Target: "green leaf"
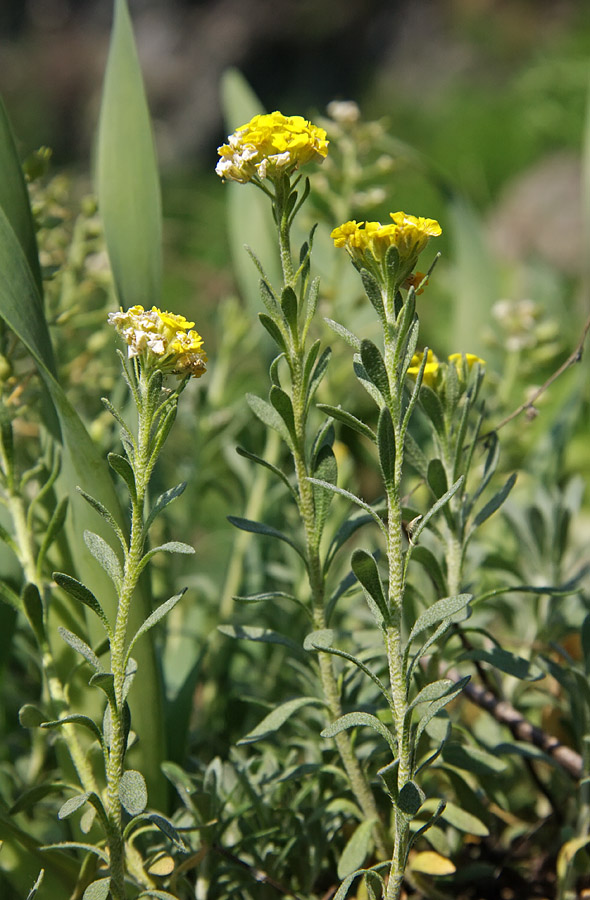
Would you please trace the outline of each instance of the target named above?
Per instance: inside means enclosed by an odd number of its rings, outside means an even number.
[[[22,612],[22,604],[20,596],[4,581],[0,579],[0,600],[4,601],[8,605],[19,612]]]
[[[439,594],[444,594],[446,590],[446,580],[436,556],[427,548],[423,545],[419,545],[412,548],[411,559],[424,567],[431,579],[436,589]]]
[[[124,809],[132,816],[142,813],[146,809],[148,798],[145,780],[142,774],[135,770],[125,770],[122,775],[119,786],[119,798]]]
[[[271,317],[263,313],[259,313],[258,316],[261,323],[283,353],[287,352],[287,345],[279,327]]]
[[[360,351],[361,340],[355,336],[355,335],[340,324],[329,318],[325,318],[324,320],[328,326],[346,342],[358,352]]]
[[[470,679],[470,676],[465,676],[451,686],[439,699],[433,700],[422,714],[416,731],[415,742],[417,744],[421,736],[433,718],[456,697],[461,693],[464,687]]]
[[[484,778],[496,777],[505,771],[507,767],[504,761],[481,749],[470,745],[465,745],[452,741],[446,744],[442,752],[442,757],[445,763],[470,772]]]
[[[533,665],[530,661],[514,654],[499,647],[494,647],[490,650],[478,648],[464,652],[460,658],[485,662],[505,673],[521,680],[534,681],[543,678],[545,673],[538,667]]]
[[[45,851],[48,850],[81,850],[88,853],[92,853],[97,856],[108,865],[109,858],[107,853],[100,848],[94,845],[77,841],[62,841],[44,845],[42,849]],[[90,806],[88,811],[95,811]]]
[[[37,558],[37,570],[42,572],[42,565],[49,549],[63,528],[66,518],[69,502],[68,497],[62,497],[55,508],[46,529],[39,551]]]
[[[139,570],[142,571],[155,555],[160,552],[185,554],[190,556],[196,552],[191,545],[176,541],[171,541],[153,548],[144,555],[139,565]]]
[[[77,488],[78,492],[86,501],[110,526],[117,536],[123,548],[127,545],[121,529],[110,512],[106,508],[102,503],[94,498],[80,487]]]
[[[438,434],[444,435],[445,431],[444,412],[441,402],[436,392],[426,385],[422,384],[420,391],[420,402],[422,407]]]
[[[106,877],[94,881],[87,886],[82,896],[82,900],[106,900],[109,894],[111,881],[110,877]]]
[[[88,549],[94,557],[105,570],[119,591],[123,576],[121,566],[118,558],[116,554],[109,544],[99,535],[86,529],[84,533],[84,540]]]
[[[43,294],[42,282],[34,224],[31,212],[28,192],[9,119],[4,104],[0,98],[0,204],[18,240],[36,284],[39,297]]]
[[[59,625],[58,631],[64,641],[76,651],[82,655],[93,667],[99,673],[103,673],[104,670],[98,658],[92,649],[79,637],[63,627]]]
[[[337,872],[338,878],[343,879],[350,874],[361,867],[369,853],[372,847],[372,831],[374,824],[374,820],[369,819],[364,821],[359,824],[348,840],[339,859]]]
[[[286,474],[276,466],[266,460],[247,450],[241,447],[237,447],[236,452],[241,456],[252,461],[274,473],[285,485],[293,497],[297,496],[296,492],[294,488]]]
[[[373,556],[360,548],[353,552],[351,559],[351,568],[362,587],[366,599],[370,609],[379,627],[384,628],[390,621],[390,613],[376,562]]]
[[[159,181],[151,123],[130,19],[125,0],[115,0],[115,13],[102,96],[97,145],[97,194],[112,271],[120,303],[127,308],[139,303],[147,308],[160,303],[162,272],[161,205]]]
[[[377,434],[377,442],[380,465],[384,481],[387,489],[391,491],[395,489],[396,442],[394,429],[390,411],[387,407],[383,407],[380,412],[378,421]]]
[[[144,526],[144,532],[146,534],[157,515],[161,512],[173,501],[182,495],[187,485],[187,482],[182,482],[163,493],[158,497],[151,510]]]
[[[44,869],[41,869],[33,886],[29,892],[27,896],[26,900],[33,900],[43,881],[44,877]]]
[[[288,394],[276,385],[272,385],[269,394],[271,404],[280,416],[284,423],[291,438],[291,442],[295,440],[295,426],[293,408],[291,400]]]
[[[179,900],[176,896],[169,893],[170,892],[158,889],[150,888],[137,895],[137,899],[144,897],[151,897],[156,899],[154,900]]]
[[[377,389],[386,402],[390,397],[390,392],[389,379],[383,358],[379,349],[372,341],[365,339],[361,341],[360,351],[360,355],[363,367],[371,382]]]
[[[270,537],[276,538],[286,543],[294,549],[305,562],[305,555],[301,548],[285,534],[272,527],[262,523],[239,517],[232,516],[228,516],[228,521],[236,527],[244,531],[255,533]]]
[[[489,830],[485,824],[478,818],[474,815],[451,802],[447,802],[444,811],[441,816],[449,824],[461,831],[480,837],[485,837],[489,835]],[[425,807],[428,803],[428,809],[433,808],[437,805],[437,801],[432,802],[432,807],[430,807],[431,801],[426,801]]]
[[[448,485],[446,473],[442,462],[439,458],[434,458],[429,461],[428,468],[427,480],[436,500],[440,499],[448,490]]]
[[[421,533],[435,514],[448,502],[461,487],[463,483],[463,475],[451,487],[445,494],[443,494],[421,519],[412,532],[412,541],[417,542]]]
[[[265,401],[253,394],[247,393],[246,399],[250,407],[254,413],[264,424],[278,432],[282,439],[290,446],[292,444],[290,433],[283,420],[274,407]]]
[[[88,801],[91,792],[87,791],[76,795],[68,799],[61,807],[57,815],[60,820],[68,817],[74,813],[84,805]]]
[[[140,637],[156,625],[167,613],[173,609],[183,596],[186,590],[185,589],[173,596],[163,603],[159,605],[143,623],[137,631],[128,646],[127,655],[128,657],[132,648]]]
[[[379,284],[367,269],[362,269],[360,274],[362,283],[367,297],[378,314],[381,321],[383,321],[385,316],[382,293]]]
[[[283,290],[281,296],[281,307],[287,323],[293,334],[297,333],[298,306],[297,297],[292,287],[286,286]]]
[[[145,816],[145,818],[153,823],[161,831],[182,851],[187,852],[188,848],[186,844],[182,839],[176,829],[168,819],[161,815],[156,813],[150,813]]]
[[[332,353],[331,348],[327,347],[323,351],[314,368],[310,378],[306,382],[307,386],[306,391],[306,406],[308,407],[316,392],[327,370]]]
[[[56,720],[43,722],[40,727],[47,729],[52,728],[58,728],[70,723],[80,725],[90,731],[97,740],[102,744],[102,734],[95,722],[87,716],[80,714],[72,714]]]
[[[124,457],[116,453],[111,452],[107,454],[107,459],[110,466],[123,480],[127,486],[130,496],[135,499],[136,495],[135,477],[131,466],[128,460]]]
[[[47,716],[42,711],[32,704],[24,704],[19,710],[18,716],[20,725],[25,728],[34,728],[38,727],[47,720]]]
[[[475,517],[473,521],[473,525],[471,531],[478,527],[496,511],[504,502],[516,482],[517,474],[513,473],[508,479],[504,485],[479,512]]]
[[[256,642],[271,643],[286,646],[300,654],[301,646],[289,637],[273,630],[258,626],[236,625],[224,625],[218,625],[218,631],[225,635],[235,639],[241,639]]]
[[[22,601],[25,613],[38,642],[42,646],[46,640],[43,604],[37,586],[29,582],[24,587],[22,594]]]
[[[299,697],[282,704],[273,710],[250,732],[236,743],[239,745],[250,744],[265,739],[276,732],[293,714],[303,707],[311,705],[323,705],[323,701],[312,697]]]
[[[419,811],[425,799],[425,795],[421,788],[413,781],[409,781],[404,784],[400,790],[395,804],[397,808],[406,819],[412,819]]]
[[[427,479],[428,460],[427,458],[410,432],[406,430],[404,441],[404,454],[407,461],[423,479]]]
[[[468,605],[471,600],[473,595],[467,593],[463,593],[455,596],[444,598],[435,602],[418,617],[413,626],[408,637],[408,644],[419,634],[422,632],[446,619],[449,619]]]
[[[314,462],[313,475],[322,481],[336,484],[338,475],[336,458],[331,447],[325,444],[320,449]],[[321,487],[313,485],[316,535],[321,536],[328,513],[330,505],[334,495],[332,491],[328,491]]]
[[[333,646],[334,633],[332,629],[320,629],[306,635],[303,646],[306,651],[315,650],[321,652],[326,652],[344,659],[352,663],[367,675],[374,682],[389,704],[392,703],[389,692],[379,678],[357,657]]]
[[[408,706],[408,713],[420,704],[437,700],[444,696],[455,686],[455,682],[450,679],[441,679],[430,683],[420,690]]]
[[[377,732],[388,743],[394,757],[397,752],[396,743],[394,737],[387,727],[375,716],[371,714],[363,712],[352,712],[341,716],[321,731],[321,736],[325,738],[331,738],[344,731],[353,728],[364,726],[368,726]]]
[[[350,492],[328,482],[309,477],[308,480],[313,484],[317,484],[342,496],[354,503],[367,512],[385,535],[387,532],[384,524],[377,512],[360,498]]]
[[[99,602],[92,592],[85,585],[65,573],[53,572],[53,580],[66,592],[75,599],[89,608],[100,618],[109,634],[111,633],[110,623]]]
[[[317,408],[326,414],[367,438],[373,443],[377,442],[376,436],[370,427],[350,413],[340,407],[336,407],[326,404],[317,404]]]

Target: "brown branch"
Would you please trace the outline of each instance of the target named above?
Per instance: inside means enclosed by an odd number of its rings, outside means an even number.
[[[529,722],[507,701],[499,699],[489,690],[469,682],[462,691],[470,701],[488,712],[500,723],[508,727],[516,739],[532,744],[542,750],[553,759],[576,780],[581,779],[583,772],[582,757],[577,752],[561,743],[558,739]],[[461,675],[453,669],[448,671],[447,676],[454,681],[460,681]]]
[[[504,419],[492,430],[480,436],[479,441],[484,440],[489,437],[524,412],[536,413],[534,405],[536,401],[563,373],[573,365],[581,360],[585,342],[588,333],[590,329],[590,315],[586,321],[579,341],[574,350],[552,375],[538,388],[534,391],[530,398],[516,409]]]

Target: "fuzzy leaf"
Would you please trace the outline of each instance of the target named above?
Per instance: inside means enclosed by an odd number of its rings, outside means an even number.
[[[150,813],[145,817],[154,824],[182,851],[187,852],[188,848],[186,844],[182,839],[176,829],[168,819],[161,815],[156,813]]]
[[[276,538],[290,545],[301,557],[305,562],[305,557],[303,552],[299,546],[286,535],[274,528],[263,523],[257,522],[239,517],[232,516],[228,516],[228,521],[236,527],[242,530],[267,536]]]
[[[421,614],[415,622],[410,632],[408,639],[408,644],[420,633],[444,620],[449,618],[467,606],[472,598],[471,594],[464,593],[452,597],[448,597],[437,601]]]
[[[104,670],[98,658],[92,649],[80,638],[62,626],[58,626],[58,631],[64,641],[69,644],[72,648],[83,656],[93,667],[98,673],[102,673]]]
[[[360,354],[363,367],[371,382],[377,389],[384,400],[389,400],[390,394],[389,379],[383,358],[379,349],[372,341],[365,339],[361,341]]]
[[[485,778],[495,778],[506,770],[506,763],[502,760],[478,747],[466,745],[453,741],[447,743],[443,749],[442,756],[445,763],[470,772]]]
[[[425,799],[425,795],[421,788],[413,781],[408,781],[402,787],[399,792],[395,805],[405,818],[412,819],[420,809]]]
[[[37,586],[31,583],[27,583],[24,587],[22,594],[22,602],[28,620],[39,644],[43,644],[45,640],[45,632],[44,613],[42,601]]]
[[[259,313],[258,315],[261,323],[266,330],[283,353],[287,352],[287,345],[279,327],[271,317],[263,313]]]
[[[131,466],[128,460],[124,457],[116,453],[112,452],[107,454],[107,459],[110,466],[124,481],[132,498],[136,497],[135,477]]]
[[[325,444],[320,450],[315,461],[313,475],[320,480],[328,482],[332,484],[336,484],[338,475],[336,458],[331,447]],[[328,513],[330,504],[334,495],[332,491],[328,491],[321,487],[313,485],[313,490],[315,513],[315,525],[317,534],[321,535]]]
[[[271,404],[280,416],[284,423],[292,440],[295,438],[295,428],[293,408],[291,400],[288,394],[276,385],[272,385],[269,394]]]
[[[129,653],[139,638],[153,627],[178,603],[185,593],[186,589],[185,589],[173,596],[163,603],[159,605],[143,623],[137,631],[129,644],[127,653]]]
[[[444,414],[441,402],[437,394],[429,387],[423,384],[420,393],[420,402],[424,411],[432,423],[435,429],[439,434],[443,435],[445,431]]]
[[[348,840],[339,859],[337,873],[339,878],[342,879],[361,867],[369,853],[372,847],[372,830],[374,825],[374,821],[370,819],[364,821],[359,824]]]
[[[326,404],[318,404],[317,408],[338,421],[367,438],[373,443],[377,443],[377,437],[370,427],[347,411],[343,409]]]
[[[242,639],[257,642],[272,643],[286,646],[299,653],[300,651],[300,645],[287,636],[273,630],[257,626],[236,625],[218,625],[218,631],[227,636],[237,639]]]
[[[412,535],[413,542],[417,542],[420,535],[430,520],[452,497],[461,487],[463,483],[463,475],[451,487],[445,494],[443,494],[421,519],[414,529]]]
[[[485,521],[503,504],[514,485],[518,476],[514,472],[508,479],[504,485],[479,512],[475,517],[473,523],[473,529],[477,528]]]
[[[118,558],[115,552],[109,544],[100,536],[93,532],[86,530],[84,533],[84,540],[88,549],[109,576],[118,589],[122,580],[122,569]]]
[[[148,799],[147,790],[144,777],[141,773],[135,770],[125,770],[122,775],[119,786],[119,798],[122,805],[129,814],[133,816],[142,813],[146,808]]]
[[[451,875],[457,870],[451,860],[434,851],[421,851],[410,858],[409,867],[411,871],[422,873],[433,877],[440,876]]]
[[[326,347],[316,364],[307,383],[306,398],[306,403],[309,404],[313,398],[327,370],[332,353],[331,348]]]
[[[296,497],[296,493],[286,474],[276,466],[266,460],[247,450],[241,447],[237,447],[236,451],[239,455],[256,463],[272,472],[283,482],[293,496]]]
[[[361,280],[367,296],[372,305],[378,314],[380,319],[383,321],[385,316],[384,310],[383,299],[381,289],[378,283],[374,277],[367,269],[361,269]]]
[[[90,792],[89,791],[76,795],[70,798],[63,804],[58,812],[58,816],[59,820],[67,818],[83,806],[88,800],[90,796]]]
[[[379,627],[383,627],[390,622],[390,614],[388,604],[384,592],[376,561],[373,556],[360,548],[353,552],[351,559],[351,568],[362,587],[369,607]]]
[[[42,884],[44,878],[44,874],[45,870],[41,869],[33,886],[29,892],[27,896],[26,900],[34,900],[37,893]]]
[[[388,407],[383,407],[380,412],[378,421],[377,436],[377,441],[380,465],[384,481],[388,490],[393,490],[395,486],[396,439],[391,416]]]
[[[24,704],[19,710],[18,716],[20,725],[25,728],[34,728],[38,727],[43,723],[47,721],[47,716],[37,707],[31,704]]]
[[[393,736],[389,730],[378,718],[371,714],[363,712],[352,712],[341,716],[321,731],[321,737],[328,738],[334,737],[341,732],[349,729],[363,726],[367,726],[378,732],[380,736],[384,738],[389,745],[394,757],[397,752],[395,740]]]
[[[91,609],[100,618],[110,635],[110,624],[99,602],[92,592],[84,585],[72,577],[64,573],[54,572],[53,577],[54,581],[68,594]]]
[[[47,729],[52,728],[58,728],[69,723],[81,725],[91,732],[98,741],[102,744],[102,735],[100,730],[92,719],[87,716],[80,714],[72,714],[57,720],[43,722],[40,727]]]
[[[265,401],[253,394],[248,393],[246,397],[247,402],[254,413],[264,424],[278,432],[284,441],[290,446],[291,444],[291,436],[283,420],[275,408]]]
[[[446,587],[446,580],[436,556],[427,548],[423,545],[419,545],[412,548],[412,560],[422,565],[426,570],[439,594],[444,594]]]
[[[282,704],[273,710],[248,734],[237,742],[240,745],[248,744],[265,739],[276,732],[294,713],[305,706],[314,705],[322,705],[324,702],[316,698],[308,697],[299,697]]]
[[[478,648],[464,652],[460,658],[485,662],[505,673],[521,680],[535,681],[544,677],[543,671],[528,660],[498,647],[494,647],[490,650]]]
[[[82,896],[82,900],[107,900],[110,890],[111,877],[105,877],[97,880],[88,885]]]

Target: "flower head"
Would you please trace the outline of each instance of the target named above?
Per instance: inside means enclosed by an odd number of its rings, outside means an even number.
[[[334,229],[331,234],[336,247],[346,248],[355,264],[360,267],[365,267],[377,274],[390,247],[395,247],[398,251],[401,265],[402,283],[412,271],[419,255],[426,246],[430,237],[439,236],[442,232],[439,223],[432,219],[418,218],[401,212],[391,214],[392,224],[383,225],[379,222],[363,222],[349,221]]]
[[[254,116],[250,122],[237,129],[228,139],[228,143],[218,147],[220,159],[216,167],[217,174],[222,178],[244,183],[257,179],[272,178],[280,173],[290,174],[300,166],[312,161],[322,162],[327,154],[328,143],[325,130],[313,125],[301,116],[288,117],[277,111],[270,114]]]
[[[427,350],[427,360],[424,369],[422,380],[422,384],[432,387],[435,385],[441,365],[431,349]],[[418,352],[413,355],[410,366],[406,373],[412,378],[416,379],[422,364],[424,357],[424,352]]]
[[[154,369],[159,368],[164,374],[191,375],[199,378],[206,370],[207,357],[202,348],[203,341],[200,335],[192,329],[195,323],[187,321],[184,316],[162,311],[155,306],[150,310],[145,310],[141,305],[135,305],[125,312],[122,310],[108,315],[108,322],[114,326],[128,346],[128,358],[139,357],[141,364],[147,368]]]

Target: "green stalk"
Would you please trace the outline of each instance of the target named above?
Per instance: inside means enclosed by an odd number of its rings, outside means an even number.
[[[300,334],[289,336],[289,365],[291,376],[292,397],[295,431],[293,456],[299,500],[299,510],[304,527],[313,623],[317,631],[326,628],[325,603],[325,579],[320,552],[320,536],[317,529],[312,485],[308,479],[311,474],[307,465],[305,448],[307,424],[307,417],[305,409],[305,387],[303,375],[304,350]],[[371,787],[354,753],[349,732],[342,732],[335,737],[336,745],[354,795],[366,820],[375,821],[374,837],[378,856],[385,860],[388,856],[388,837],[378,812]],[[280,257],[284,282],[284,286],[296,287],[290,245],[290,224],[285,211],[285,206],[289,193],[289,181],[285,179],[277,183],[275,198]],[[323,692],[333,721],[342,715],[341,699],[333,659],[330,654],[319,652],[319,670]]]
[[[145,499],[152,468],[150,439],[155,411],[149,399],[148,378],[141,369],[137,386],[138,414],[138,433],[136,453],[132,462],[135,479],[135,496],[131,497],[132,508],[129,544],[126,552],[122,583],[120,589],[115,627],[111,644],[111,668],[114,678],[115,703],[111,705],[112,732],[107,765],[107,798],[108,836],[111,878],[111,890],[114,900],[125,900],[125,853],[122,832],[122,809],[119,793],[126,747],[126,738],[124,716],[124,686],[126,670],[127,638],[130,604],[139,577],[144,541],[144,511]]]

